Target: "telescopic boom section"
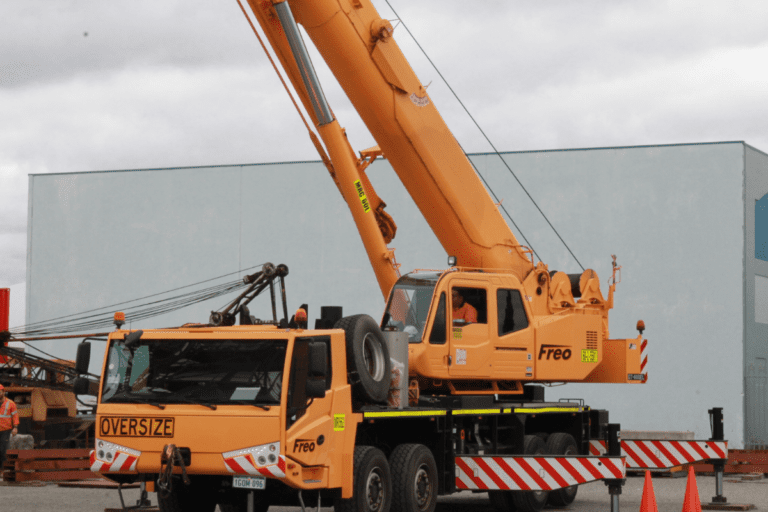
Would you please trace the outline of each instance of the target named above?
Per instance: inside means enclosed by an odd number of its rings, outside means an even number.
[[[287,3],[252,0],[248,0],[250,6],[308,114],[312,120],[329,153],[330,161],[312,132],[310,136],[351,212],[383,295],[385,299],[399,276],[393,253],[387,246],[374,210],[378,205],[372,205],[366,197],[362,183],[368,183],[363,171],[367,163],[357,158],[347,139],[343,129],[333,115],[321,89],[292,13]]]
[[[294,85],[308,111],[312,111],[313,94],[305,89],[293,57],[286,51],[287,45],[281,39],[280,20],[275,11],[276,4],[288,3],[296,21],[302,25],[344,90],[447,253],[456,256],[458,265],[515,273],[521,281],[533,268],[532,262],[509,228],[460,147],[392,37],[393,29],[387,20],[382,19],[369,0],[299,0],[263,2],[248,0]],[[341,176],[335,153],[330,135],[331,129],[318,124],[318,116],[312,116],[331,155],[337,184],[354,215],[359,199],[359,183]],[[368,247],[372,238],[357,223],[370,257],[372,252]]]

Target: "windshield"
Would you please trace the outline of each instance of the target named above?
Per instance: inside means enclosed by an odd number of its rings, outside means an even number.
[[[271,405],[280,403],[286,348],[286,340],[147,340],[141,339],[137,345],[127,348],[123,340],[113,340],[110,345],[106,373],[101,398],[103,403],[121,403],[144,402],[159,404],[183,403],[214,404],[236,404]]]
[[[401,277],[393,288],[387,309],[383,318],[382,328],[386,330],[404,332],[409,335],[409,342],[416,343],[421,341],[435,287],[440,274],[430,273],[426,274],[412,274]]]

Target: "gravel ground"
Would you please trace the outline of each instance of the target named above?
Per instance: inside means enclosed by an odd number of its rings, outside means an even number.
[[[120,508],[120,501],[116,490],[64,488],[51,484],[40,486],[0,485],[0,509],[16,512],[45,512],[49,511],[64,512],[101,512],[108,508]],[[755,505],[757,510],[768,511],[768,479],[749,481],[737,481],[727,478],[724,487],[725,495],[730,503],[749,503]],[[686,478],[654,478],[653,483],[659,512],[679,512],[682,508],[686,485]],[[607,487],[599,482],[581,486],[576,502],[564,509],[576,512],[594,512],[611,511]],[[486,494],[462,493],[440,498],[437,512],[491,512],[491,507]],[[624,487],[620,502],[620,510],[639,512],[644,478],[631,476]],[[714,494],[715,486],[715,477],[698,476],[697,484],[702,502],[709,502]],[[137,488],[124,491],[127,506],[134,505],[139,495]],[[272,507],[269,512],[299,512],[297,507]],[[151,502],[156,505],[156,496],[150,493]],[[334,509],[324,507],[321,512],[330,512]]]

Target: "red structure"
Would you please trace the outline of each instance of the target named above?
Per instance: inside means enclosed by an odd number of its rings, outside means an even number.
[[[0,332],[5,331],[9,329],[10,305],[10,288],[0,288]],[[7,363],[7,357],[0,355],[0,363]],[[5,342],[3,345],[6,346]]]

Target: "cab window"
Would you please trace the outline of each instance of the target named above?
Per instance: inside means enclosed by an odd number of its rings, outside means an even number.
[[[498,318],[498,335],[501,336],[524,329],[528,326],[528,320],[525,311],[520,292],[512,289],[497,289],[497,296]]]
[[[487,294],[486,290],[481,288],[459,287],[452,287],[451,292],[452,318],[453,326],[460,325],[478,323],[483,324],[487,324]]]
[[[445,344],[447,340],[446,331],[446,295],[444,291],[440,296],[440,297],[432,328],[430,333],[429,340],[429,344]]]

